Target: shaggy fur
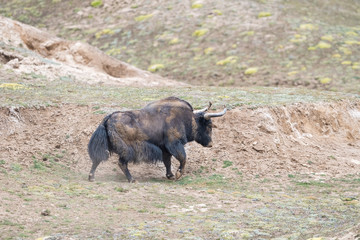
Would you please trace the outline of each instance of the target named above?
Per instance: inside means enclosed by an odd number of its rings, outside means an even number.
[[[115,112],[105,117],[92,136],[89,143],[88,148],[89,155],[93,163],[88,180],[94,180],[95,171],[100,162],[107,160],[111,152],[119,155],[119,165],[127,177],[130,182],[134,181],[127,167],[128,163],[151,162],[155,162],[160,161],[164,162],[167,171],[166,175],[169,179],[174,177],[171,171],[171,163],[170,159],[173,155],[180,163],[180,167],[177,176],[181,176],[184,170],[186,159],[186,155],[184,147],[186,143],[194,140],[204,146],[211,146],[211,120],[206,120],[203,113],[194,114],[192,106],[186,101],[173,97],[169,97],[149,104],[143,108],[139,110],[120,112]]]

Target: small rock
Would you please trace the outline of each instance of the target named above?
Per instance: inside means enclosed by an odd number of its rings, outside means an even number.
[[[9,65],[13,68],[17,69],[18,67],[19,69],[19,59],[16,58],[12,60],[7,63]]]
[[[260,153],[266,152],[265,151],[265,146],[262,144],[257,144],[252,147],[252,148],[256,151]]]
[[[42,211],[41,214],[43,216],[49,216],[50,214],[50,210],[46,209]]]

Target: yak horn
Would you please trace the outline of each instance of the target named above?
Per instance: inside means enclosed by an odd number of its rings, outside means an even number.
[[[213,117],[220,117],[224,115],[226,113],[227,109],[225,107],[224,110],[222,112],[216,113],[206,113],[204,116],[204,118],[208,120]]]
[[[212,103],[210,102],[209,101],[209,106],[199,110],[194,110],[193,113],[196,114],[205,112],[211,107]]]

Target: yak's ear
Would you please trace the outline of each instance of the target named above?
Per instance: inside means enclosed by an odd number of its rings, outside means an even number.
[[[216,126],[213,122],[212,124],[212,128],[217,128],[217,124]]]

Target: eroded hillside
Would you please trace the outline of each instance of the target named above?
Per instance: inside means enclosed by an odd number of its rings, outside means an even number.
[[[15,1],[2,1],[4,6],[1,14],[44,29],[64,38],[84,41],[99,48],[108,54],[141,69],[155,71],[162,76],[197,85],[232,86],[303,86],[311,88],[359,93],[360,49],[360,31],[358,23],[360,22],[360,3],[355,0],[339,1],[335,0],[303,1],[284,0],[208,1],[115,1],[109,0],[93,1],[49,1],[32,0],[24,2]]]

